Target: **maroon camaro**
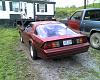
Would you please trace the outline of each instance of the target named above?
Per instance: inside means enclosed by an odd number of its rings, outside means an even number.
[[[32,58],[33,59],[37,59],[37,57],[43,58],[44,59],[64,56],[75,54],[86,52],[88,51],[89,45],[88,41],[87,40],[86,36],[83,35],[72,30],[66,26],[62,23],[55,21],[41,21],[37,22],[31,22],[28,26],[24,26],[24,30],[22,25],[22,27],[20,26],[19,28],[20,38],[21,42],[26,44],[29,47],[30,55]]]

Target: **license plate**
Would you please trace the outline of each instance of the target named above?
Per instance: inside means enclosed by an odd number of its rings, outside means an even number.
[[[63,43],[64,47],[66,45],[71,45],[72,44],[72,40],[64,40]]]

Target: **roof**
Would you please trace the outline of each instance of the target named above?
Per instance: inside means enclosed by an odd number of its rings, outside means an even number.
[[[40,0],[42,1],[36,0],[6,0],[4,1],[9,1],[18,2],[22,2],[20,1],[24,2],[37,3],[46,3],[51,4],[55,4],[57,2],[51,1],[44,1]]]
[[[62,22],[54,21],[39,21],[37,22],[31,22],[30,24],[37,26],[39,25],[52,24],[58,24]]]
[[[90,8],[86,9],[81,9],[81,11],[90,10],[100,10],[100,8]],[[79,11],[80,11],[80,10],[79,9]]]
[[[47,24],[54,23],[52,24],[56,23],[60,23],[62,22],[54,21],[39,21],[35,22],[31,22],[30,24]]]
[[[80,9],[75,11],[75,12],[80,11],[84,11],[95,10],[100,10],[100,8],[88,8],[86,9]]]

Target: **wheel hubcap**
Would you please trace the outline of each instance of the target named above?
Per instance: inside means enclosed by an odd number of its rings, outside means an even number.
[[[22,37],[20,37],[21,43],[22,41]]]
[[[95,38],[92,40],[94,46],[99,46],[99,39],[97,37],[93,37]]]
[[[32,58],[33,56],[33,49],[31,45],[30,47],[30,51]]]

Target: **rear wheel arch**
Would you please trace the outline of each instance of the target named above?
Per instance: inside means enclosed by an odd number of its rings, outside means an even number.
[[[29,45],[33,42],[29,40]]]
[[[31,38],[29,41],[29,45],[32,44],[34,43],[33,42]],[[35,45],[33,45],[33,46],[34,46]]]
[[[90,31],[90,36],[94,33],[100,33],[100,30],[97,30],[95,29]]]

